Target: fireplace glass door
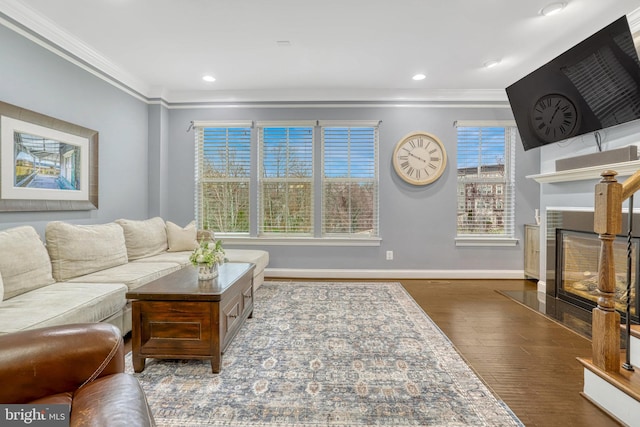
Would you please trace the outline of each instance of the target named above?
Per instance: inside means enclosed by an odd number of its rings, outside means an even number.
[[[597,290],[600,244],[600,239],[596,233],[557,229],[557,268],[556,273],[558,297],[586,308],[594,308],[597,304],[598,294]],[[614,257],[616,284],[615,289],[615,308],[623,314],[626,312],[627,296],[627,239],[623,237],[617,237],[614,242]],[[631,277],[631,318],[637,321],[639,304],[637,292],[636,277],[638,277],[640,239],[633,237],[631,243],[631,256],[632,260]]]

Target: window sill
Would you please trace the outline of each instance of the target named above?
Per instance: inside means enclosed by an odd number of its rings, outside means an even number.
[[[226,236],[222,234],[216,234],[216,238],[223,241],[225,247],[237,245],[276,246],[331,246],[372,247],[381,245],[382,238],[322,238],[300,237],[277,238],[275,237],[252,237]]]
[[[518,239],[512,238],[506,238],[476,237],[456,237],[455,240],[455,245],[462,247],[485,247],[489,246],[498,247],[510,247],[517,246],[518,242]]]

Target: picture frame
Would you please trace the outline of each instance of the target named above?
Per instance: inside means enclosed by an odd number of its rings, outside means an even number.
[[[25,211],[46,211],[91,210],[98,209],[98,131],[83,127],[10,104],[0,102],[0,212]]]

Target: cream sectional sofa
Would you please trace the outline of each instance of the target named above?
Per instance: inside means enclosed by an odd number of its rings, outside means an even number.
[[[48,222],[45,232],[46,245],[32,226],[22,226],[0,231],[0,334],[41,327],[72,323],[107,322],[119,327],[123,335],[131,331],[131,307],[125,296],[127,292],[157,278],[189,265],[189,256],[198,239],[210,237],[208,233],[197,232],[193,223],[183,228],[157,217],[142,221],[121,219],[112,223],[93,225],[75,225],[58,221]],[[254,289],[258,288],[264,281],[264,270],[269,260],[268,252],[260,250],[225,250],[228,262],[253,262],[256,266],[254,273]]]

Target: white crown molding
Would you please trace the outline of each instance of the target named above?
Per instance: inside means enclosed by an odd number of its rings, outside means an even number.
[[[197,103],[210,104],[254,102],[361,102],[365,103],[386,102],[395,105],[405,105],[418,102],[434,103],[439,102],[473,102],[477,103],[496,102],[509,102],[504,89],[425,90],[405,89],[317,89],[274,89],[272,90],[204,91],[169,91],[162,94],[169,103]]]
[[[15,22],[4,19],[0,16],[0,23],[75,64],[124,90],[137,92],[147,97],[150,90],[148,85],[105,57],[83,42],[59,27],[54,23],[22,3],[16,0],[0,0],[0,12]],[[16,26],[14,22],[23,27]]]

